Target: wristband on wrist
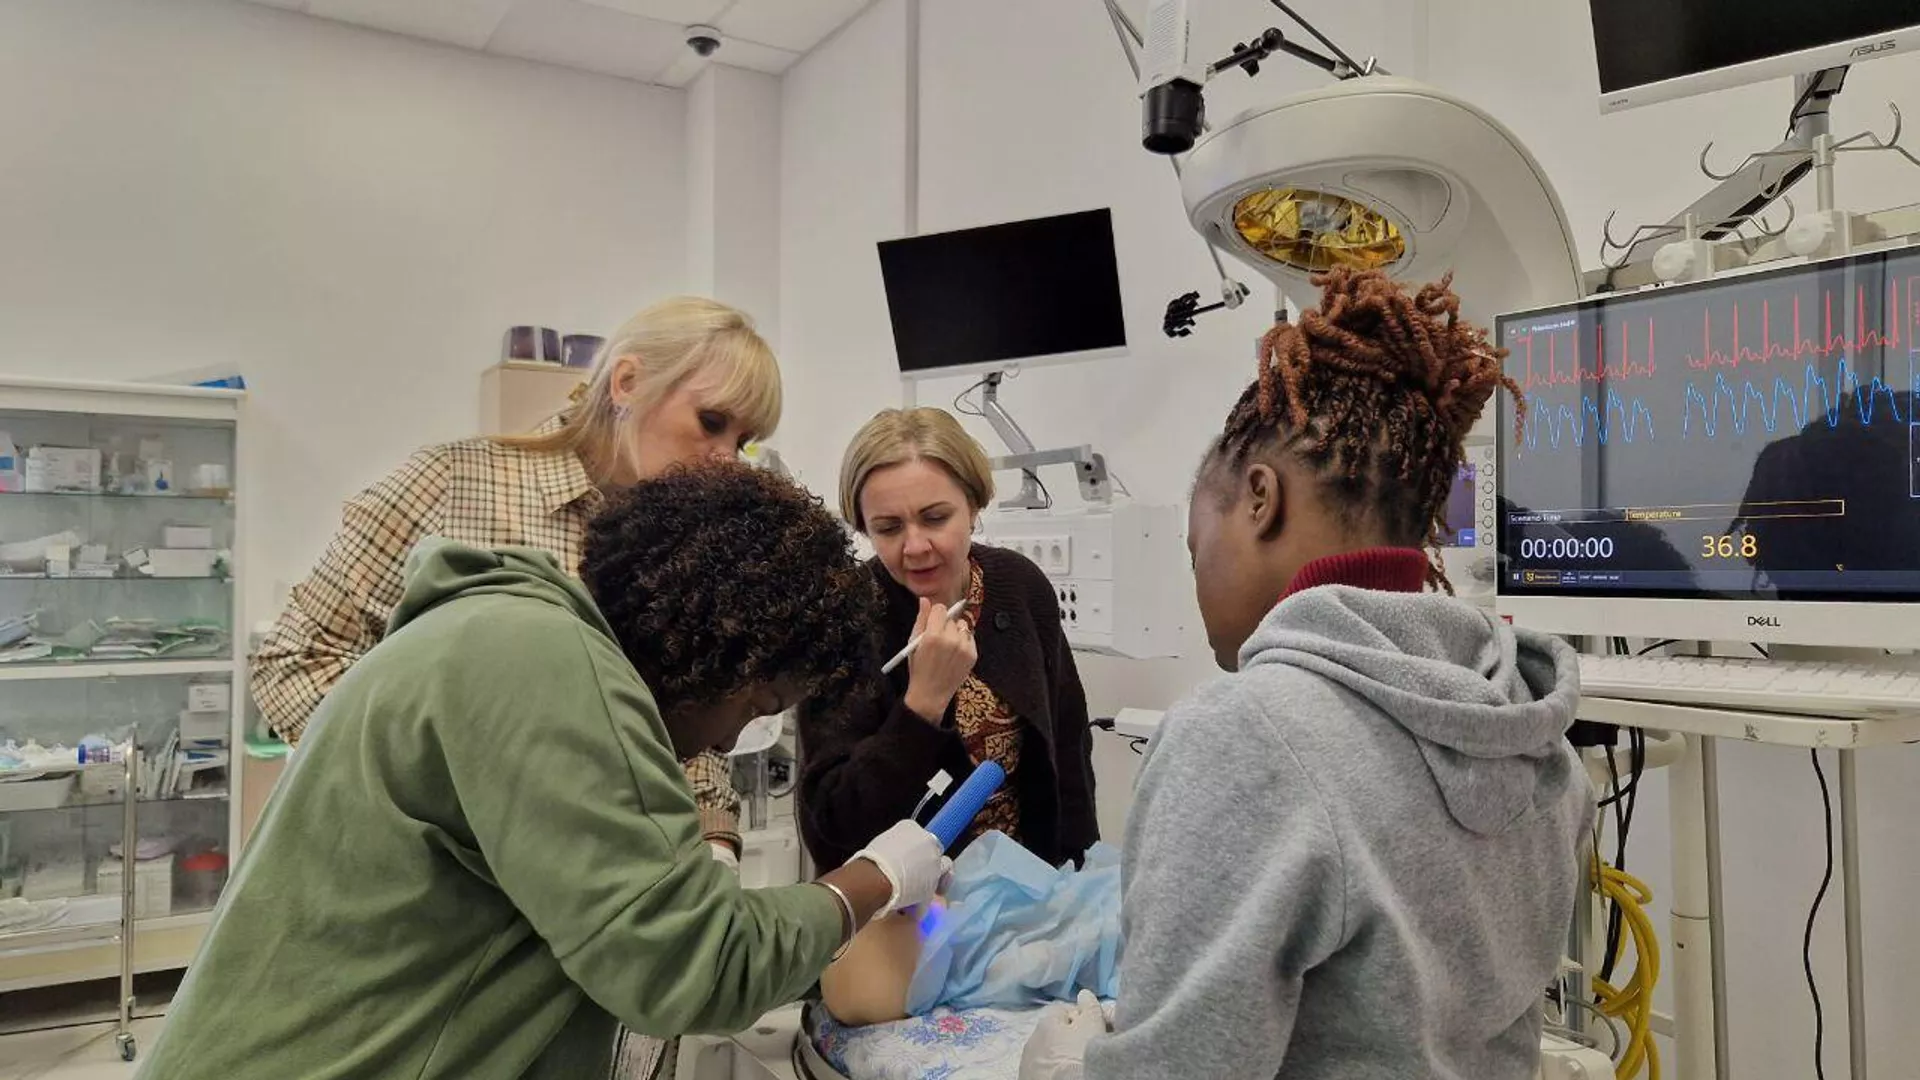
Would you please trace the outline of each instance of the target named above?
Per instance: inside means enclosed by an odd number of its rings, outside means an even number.
[[[838,900],[843,916],[843,935],[841,943],[832,956],[832,960],[837,961],[848,951],[857,932],[857,918],[850,900],[842,890],[834,884],[824,881],[813,882],[828,890]]]

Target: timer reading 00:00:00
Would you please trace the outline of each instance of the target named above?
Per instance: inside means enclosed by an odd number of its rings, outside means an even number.
[[[1584,538],[1566,537],[1544,538],[1522,538],[1520,542],[1520,558],[1525,559],[1605,559],[1613,556],[1615,547],[1613,538],[1606,536]]]

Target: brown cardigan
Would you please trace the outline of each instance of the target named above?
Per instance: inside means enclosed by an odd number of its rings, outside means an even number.
[[[977,673],[1027,724],[1026,743],[1017,777],[1023,843],[1050,864],[1079,859],[1098,838],[1089,724],[1084,693],[1061,624],[1055,587],[1034,564],[1014,552],[975,544],[971,555],[981,568],[987,597],[976,621]],[[800,710],[798,723],[804,766],[799,795],[800,829],[808,849],[819,869],[837,868],[876,835],[913,812],[935,772],[944,769],[958,783],[974,768],[949,711],[938,728],[904,707],[909,664],[879,677],[876,666],[907,643],[917,616],[917,598],[893,581],[876,558],[869,563],[884,597],[881,631],[873,652],[876,694],[857,701],[812,704]]]

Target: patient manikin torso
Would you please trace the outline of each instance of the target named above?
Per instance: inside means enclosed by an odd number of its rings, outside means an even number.
[[[928,909],[875,921],[857,935],[848,952],[823,975],[821,986],[825,1005],[836,1019],[851,1026],[881,1023],[927,1013],[937,1006],[1023,1008],[1072,998],[1083,988],[1110,1000],[1116,995],[1120,931],[1119,853],[1104,844],[1089,850],[1084,869],[1053,868],[1000,832],[992,832],[975,841],[954,865],[953,883],[945,899]]]

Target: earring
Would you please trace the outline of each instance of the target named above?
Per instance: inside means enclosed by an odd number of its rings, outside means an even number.
[[[631,408],[627,403],[621,402],[615,404],[613,412],[616,420],[623,423],[627,421],[631,418]]]

